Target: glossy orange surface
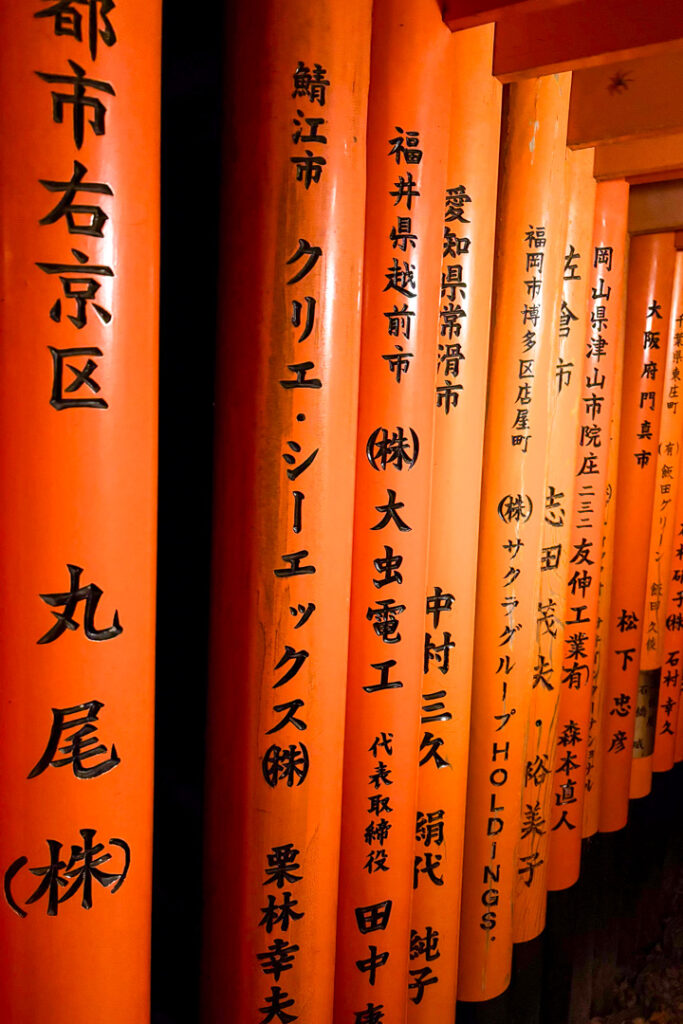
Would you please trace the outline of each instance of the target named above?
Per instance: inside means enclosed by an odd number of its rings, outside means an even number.
[[[212,1024],[259,1021],[276,1007],[304,1022],[330,1021],[332,1016],[355,449],[365,182],[365,144],[371,4],[313,6],[296,1],[283,7],[273,0],[255,11],[241,3],[231,37],[238,42],[230,57],[234,78],[227,83],[224,162],[223,250],[220,283],[222,302],[217,369],[213,609],[208,734],[204,995],[204,1018]]]
[[[439,885],[439,847],[431,843],[415,867],[416,803],[424,647],[424,618],[442,242],[451,81],[445,70],[451,39],[435,0],[388,0],[374,5],[368,122],[368,173],[354,532],[335,1004],[334,1021],[345,1024],[370,1006],[383,1008],[384,1020],[404,1020],[408,998],[409,940],[414,871],[420,886]],[[383,927],[362,924],[362,908],[380,904],[387,916]],[[419,757],[449,756],[447,749],[428,745]],[[390,313],[406,313],[394,334]],[[452,200],[456,210],[466,203],[457,193]],[[407,368],[391,363],[404,355]],[[460,319],[454,302],[451,320]]]
[[[425,622],[427,672],[423,674],[420,741],[428,732],[443,739],[449,763],[439,768],[433,758],[419,768],[418,811],[422,819],[443,810],[444,836],[433,851],[441,855],[442,886],[420,884],[413,897],[411,932],[414,938],[409,971],[431,970],[424,978],[438,977],[438,983],[426,986],[422,1000],[416,1002],[417,990],[410,991],[408,1021],[426,1023],[452,1019],[455,1008],[467,768],[467,748],[471,692],[476,572],[487,373],[502,86],[491,75],[493,26],[486,26],[454,35],[450,45],[452,108],[446,189],[463,186],[470,201],[464,206],[461,223],[446,204],[443,224],[440,309],[447,312],[452,295],[466,313],[459,332],[451,337],[448,322],[439,325],[434,456],[427,591],[428,611]],[[419,953],[428,930],[438,933],[438,960],[432,958],[434,949]],[[425,856],[429,836],[423,826],[415,846],[415,856]],[[445,403],[449,392],[456,394],[456,404]],[[444,643],[456,645],[440,650]]]
[[[640,647],[642,638],[649,541],[653,507],[657,457],[657,441],[663,400],[665,347],[668,329],[675,254],[672,233],[637,236],[631,240],[628,274],[623,381],[611,605],[607,653],[607,675],[603,708],[600,831],[615,831],[625,826],[627,817],[638,683]]]
[[[544,522],[540,564],[541,606],[554,602],[557,622],[573,617],[574,593],[584,582],[583,571],[576,563],[582,558],[570,544],[573,512],[580,499],[581,479],[576,477],[575,456],[581,437],[578,431],[583,387],[583,362],[586,345],[592,231],[595,199],[591,151],[566,153],[568,209],[564,264],[558,289],[560,305],[557,327],[558,344],[550,379],[551,386],[546,485],[563,494],[568,509],[563,524]],[[567,817],[556,811],[555,793],[562,750],[573,730],[565,731],[560,704],[568,686],[569,667],[565,656],[564,641],[567,630],[560,628],[551,632],[544,628],[538,634],[525,761],[533,764],[538,758],[557,767],[538,785],[533,778],[525,778],[518,862],[518,876],[513,915],[513,933],[516,941],[527,941],[537,936],[544,928],[550,845],[560,831],[567,829]],[[539,865],[532,877],[522,871],[532,856]]]
[[[668,471],[660,486],[670,483],[670,491],[661,497],[670,498],[672,504],[666,507],[668,538],[662,538],[662,592],[652,596],[660,600],[659,639],[661,643],[661,675],[658,697],[652,771],[668,771],[674,764],[676,732],[679,716],[683,661],[682,620],[679,607],[683,585],[683,487],[681,483],[680,449],[682,441],[680,427],[672,440],[663,438],[665,446],[662,451],[661,443],[658,459],[663,459],[661,469],[658,462],[658,477],[662,477],[664,464],[671,466],[674,479],[670,480]],[[667,409],[667,404],[678,403],[679,375],[673,371],[680,368],[681,345],[683,341],[683,252],[677,251],[676,255],[669,335],[671,362],[666,366],[669,378],[668,399],[662,418],[663,426],[666,418],[680,418],[680,409]]]
[[[148,1022],[152,841],[155,601],[159,160],[160,2],[141,5],[84,6],[64,21],[44,4],[3,4],[0,10],[3,56],[0,68],[0,320],[2,379],[0,471],[4,496],[0,510],[2,713],[0,717],[0,869],[5,883],[0,916],[0,1019],[25,1024],[61,1024],[96,1019],[103,1024]]]
[[[551,355],[556,336],[553,319],[564,254],[565,216],[556,194],[563,186],[569,75],[512,85],[503,132],[494,278],[493,323],[485,438],[476,607],[471,740],[468,783],[458,990],[461,1000],[480,1001],[499,995],[509,983],[512,947],[512,896],[517,880],[516,849],[520,833],[525,740],[539,617],[539,567],[543,523],[546,515],[567,514],[561,499],[547,496],[544,483]],[[531,280],[536,294],[532,298],[526,282]]]
[[[597,185],[594,216],[586,238],[586,276],[590,286],[584,341],[579,358],[581,372],[578,443],[574,468],[575,490],[572,512],[571,543],[572,571],[567,580],[567,620],[575,620],[564,629],[563,666],[555,770],[553,774],[548,889],[565,889],[577,880],[580,868],[583,804],[586,780],[593,778],[589,749],[593,667],[599,615],[600,558],[607,485],[611,410],[613,402],[616,371],[623,349],[622,301],[629,188],[622,180]]]

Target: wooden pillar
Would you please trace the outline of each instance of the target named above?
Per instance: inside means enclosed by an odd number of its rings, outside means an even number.
[[[680,479],[680,451],[681,439],[679,430],[671,455],[675,457],[675,464],[669,458],[666,464],[675,466],[675,478],[672,482],[668,476],[666,483],[670,483],[673,506],[671,530],[668,542],[669,559],[662,572],[663,584],[661,594],[655,595],[662,600],[663,613],[661,623],[662,646],[661,669],[652,770],[658,772],[667,771],[674,765],[675,739],[680,707],[681,682],[683,669],[683,643],[681,639],[683,628],[683,490]],[[681,348],[683,344],[683,251],[678,250],[676,256],[671,312],[670,332],[672,347],[671,366],[666,369],[672,375],[676,368],[676,377],[670,381],[664,415],[674,412],[680,416],[678,409],[669,410],[668,406],[679,402]]]
[[[453,1019],[455,1008],[471,686],[477,549],[486,390],[502,87],[492,75],[493,25],[454,34],[451,41],[452,113],[443,228],[441,276],[441,320],[438,333],[435,434],[426,612],[419,762],[434,739],[442,740],[440,759],[430,758],[419,767],[415,855],[422,859],[430,851],[440,857],[441,886],[420,883],[414,892],[411,922],[409,1020],[414,1023]],[[463,310],[462,320],[452,329],[447,316],[455,303]],[[455,208],[450,201],[453,195],[467,195],[467,203]]]
[[[208,725],[204,1019],[212,1023],[298,1018],[303,1024],[332,1019],[350,572],[364,215],[366,104],[369,68],[370,3],[335,4],[271,1],[260,7],[258,19],[248,4],[240,3],[231,35],[235,39],[225,137],[226,176],[223,206],[222,308],[218,348],[211,668]]]
[[[583,821],[583,838],[591,837],[598,831],[602,774],[602,738],[608,662],[607,650],[612,591],[611,584],[614,555],[614,538],[617,496],[617,478],[623,373],[623,343],[626,290],[624,278],[621,297],[622,326],[619,341],[619,356],[616,362],[609,434],[609,447],[607,465],[606,496],[600,546],[599,585],[596,625],[595,651],[593,664],[584,792]]]
[[[675,252],[672,233],[637,236],[631,240],[628,275],[622,411],[619,452],[612,591],[607,656],[607,677],[603,713],[600,830],[606,832],[622,829],[627,820],[640,649],[642,634],[649,537],[654,497],[657,441],[662,403],[665,352]]]
[[[550,364],[554,338],[552,313],[561,277],[565,224],[556,184],[563,179],[570,75],[521,82],[510,87],[503,132],[497,232],[492,344],[485,440],[476,612],[471,741],[467,802],[459,979],[459,999],[470,1001],[488,1000],[502,992],[509,982],[512,947],[511,905],[516,876],[515,850],[519,837],[523,775],[547,776],[551,766],[543,763],[524,765],[524,741],[538,630],[557,628],[551,604],[539,609],[538,573],[543,519],[567,514],[559,495],[544,491]],[[534,861],[523,866],[533,873]]]
[[[573,603],[573,591],[567,596],[568,580],[583,585],[585,565],[577,565],[583,557],[571,544],[572,510],[576,503],[575,460],[577,447],[580,398],[582,394],[595,197],[592,150],[566,153],[568,210],[564,265],[557,291],[559,311],[556,323],[558,343],[552,367],[546,478],[546,486],[563,495],[568,510],[563,522],[544,521],[539,569],[541,585],[540,605],[555,602],[557,622],[564,624],[567,604]],[[556,759],[560,764],[537,785],[531,777],[524,780],[520,841],[517,854],[518,873],[513,912],[513,937],[516,942],[529,941],[541,933],[545,923],[548,856],[556,815],[551,806],[554,787],[563,760],[554,756],[559,735],[561,754],[567,732],[563,727],[559,702],[568,685],[561,628],[553,631],[538,630],[525,761],[533,764],[539,759],[550,766]],[[537,871],[519,873],[532,858],[538,865]]]
[[[414,887],[442,887],[438,807],[428,807],[434,829],[419,855],[415,854],[417,784],[424,646],[424,611],[432,458],[443,211],[451,88],[446,68],[451,38],[436,0],[389,0],[374,5],[368,128],[368,174],[355,507],[335,1001],[335,1022],[405,1019],[408,998],[424,993],[427,977],[409,976],[410,912]],[[448,757],[436,731],[420,752],[420,762],[441,764]],[[464,310],[456,296],[440,320],[455,340]],[[457,223],[472,203],[458,186],[447,198]]]
[[[619,180],[597,185],[595,211],[587,248],[586,272],[590,285],[587,322],[581,354],[581,394],[572,517],[570,563],[572,570],[568,579],[557,746],[552,783],[548,885],[549,890],[566,889],[578,879],[580,865],[584,790],[586,778],[600,579],[600,557],[606,497],[611,415],[615,378],[623,347],[622,301],[629,185]]]
[[[155,598],[159,161],[160,4],[104,6],[2,5],[3,60],[0,66],[0,273],[3,399],[0,455],[3,636],[0,651],[3,681],[0,860],[4,893],[0,918],[0,1017],[5,1021],[96,1020],[106,1023],[148,1020],[152,843]]]
[[[630,787],[630,798],[644,797],[650,792],[657,727],[658,708],[663,700],[670,714],[674,707],[667,705],[664,693],[672,681],[669,676],[666,688],[661,685],[667,670],[664,661],[664,648],[667,595],[674,539],[676,498],[680,472],[681,424],[683,413],[680,407],[679,388],[682,334],[677,335],[675,300],[681,285],[681,262],[683,254],[676,252],[673,292],[665,301],[668,324],[666,339],[662,406],[657,452],[653,515],[652,519],[642,633]]]

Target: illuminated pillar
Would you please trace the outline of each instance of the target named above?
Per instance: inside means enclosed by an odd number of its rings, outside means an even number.
[[[424,611],[444,196],[450,100],[446,67],[451,39],[435,0],[390,0],[374,5],[368,125],[368,176],[356,483],[335,1002],[335,1020],[341,1024],[363,1019],[404,1020],[408,991],[410,915],[414,877],[422,887],[441,884],[439,847],[431,844],[416,865],[414,855],[421,687],[424,652]],[[456,297],[440,320],[455,336],[464,311]],[[455,189],[448,199],[456,222],[470,204],[464,189]],[[435,743],[426,745],[420,758],[441,760],[444,751]]]
[[[103,1024],[148,1020],[152,846],[155,599],[159,173],[160,2],[141,5],[83,5],[72,16],[45,4],[4,4],[0,10],[3,56],[0,66],[0,274],[2,354],[0,559],[3,614],[0,794],[0,869],[2,873],[0,1016],[4,1021],[97,1020]]]
[[[334,4],[268,0],[256,18],[249,4],[238,5],[226,139],[226,175],[223,204],[222,306],[218,348],[211,668],[208,716],[204,1020],[237,1022],[294,1018],[309,1024],[332,1020],[353,498],[364,216],[366,107],[369,67],[370,3]]]
[[[568,221],[562,288],[557,290],[562,302],[558,322],[559,345],[551,378],[551,389],[546,484],[564,496],[568,511],[563,521],[544,522],[540,568],[542,606],[554,601],[558,623],[565,623],[567,609],[586,585],[585,547],[571,545],[572,510],[577,502],[581,479],[576,477],[576,462],[580,401],[583,391],[583,365],[586,346],[592,239],[596,188],[593,176],[593,151],[567,152]],[[566,744],[575,738],[573,722],[567,729],[561,717],[561,700],[572,679],[564,655],[564,629],[539,630],[534,670],[525,762],[534,763],[539,759],[557,767],[539,784],[532,778],[525,778],[513,923],[514,941],[527,941],[537,936],[544,928],[549,851],[555,832],[568,826],[566,816],[558,818],[551,804],[558,775],[565,771]],[[533,873],[520,871],[532,860],[539,866]]]
[[[629,256],[621,424],[620,432],[612,591],[607,654],[607,674],[603,714],[600,831],[609,832],[623,828],[627,819],[638,682],[640,646],[642,637],[649,540],[654,498],[657,446],[664,381],[664,361],[675,254],[672,233],[633,237]]]
[[[482,1001],[500,994],[509,982],[512,945],[512,900],[517,871],[515,853],[521,829],[522,782],[525,775],[541,780],[551,769],[547,763],[524,764],[525,736],[538,631],[558,629],[551,604],[539,607],[539,568],[543,521],[568,514],[558,493],[545,490],[546,432],[554,335],[553,315],[562,268],[566,224],[557,184],[563,182],[570,75],[560,75],[512,84],[503,128],[494,285],[493,328],[485,439],[476,608],[471,739],[468,783],[458,995],[461,1000]],[[523,867],[533,873],[533,861]]]
[[[621,417],[621,400],[623,376],[623,318],[626,295],[622,287],[620,304],[622,325],[618,340],[619,354],[614,371],[614,389],[612,399],[612,410],[609,427],[609,447],[607,463],[606,494],[602,531],[595,537],[600,536],[599,582],[594,659],[592,668],[590,713],[586,759],[583,813],[583,838],[589,837],[598,832],[602,773],[602,735],[607,673],[607,648],[612,591],[611,584],[614,555],[614,540],[617,494],[617,474]]]
[[[426,612],[419,762],[433,740],[442,740],[440,759],[428,758],[419,769],[415,856],[422,859],[430,851],[441,857],[439,873],[444,885],[419,884],[413,896],[409,974],[409,1020],[414,1023],[453,1019],[455,1005],[472,666],[477,549],[488,356],[502,86],[492,75],[493,25],[454,34],[451,42],[452,114],[443,229],[441,276],[441,319],[438,335],[435,435]],[[464,312],[459,324],[452,329],[447,315],[456,302]],[[454,208],[449,199],[460,193],[469,197],[466,205]]]
[[[671,503],[667,523],[670,527],[666,550],[662,555],[669,558],[662,570],[662,589],[656,596],[661,602],[660,636],[662,649],[660,663],[661,668],[652,769],[657,772],[670,770],[674,762],[676,728],[678,723],[683,665],[683,644],[680,639],[683,628],[682,602],[683,596],[683,489],[680,482],[680,462],[681,432],[679,427],[676,437],[668,440],[662,438],[666,446],[663,453],[661,440],[658,459],[667,458],[660,469],[658,460],[658,478],[662,477],[664,464],[671,467],[667,472],[667,478],[659,482],[660,487],[670,485],[668,493],[660,498],[670,497]],[[676,256],[670,327],[671,363],[667,365],[667,375],[672,377],[665,386],[665,403],[662,419],[663,424],[666,417],[680,418],[679,403],[681,347],[683,343],[683,251],[677,251]],[[674,367],[677,371],[673,380]]]
[[[669,671],[676,667],[680,656],[677,650],[667,651],[668,667],[664,662],[665,625],[676,625],[678,620],[667,617],[667,586],[671,569],[676,522],[675,509],[680,469],[681,422],[683,418],[679,406],[679,387],[682,334],[677,330],[676,315],[680,307],[681,277],[683,254],[676,253],[673,293],[666,304],[669,320],[666,338],[662,407],[658,439],[654,499],[643,620],[630,789],[631,799],[646,796],[650,791],[657,726],[658,710],[661,706],[660,719],[668,711],[670,716],[676,706],[669,703],[665,694],[678,680],[678,675],[670,676]],[[662,686],[663,677],[668,681]]]
[[[563,648],[562,687],[559,712],[558,739],[552,785],[548,889],[565,889],[577,880],[580,867],[584,791],[588,768],[588,747],[600,580],[600,562],[610,446],[610,423],[616,374],[623,350],[622,302],[629,188],[625,181],[609,181],[597,185],[594,220],[588,238],[586,275],[590,282],[588,321],[582,353],[581,397],[571,541],[571,573],[568,580],[566,625]]]

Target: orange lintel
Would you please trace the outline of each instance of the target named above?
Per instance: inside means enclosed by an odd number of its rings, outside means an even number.
[[[678,0],[660,0],[655,4],[644,4],[639,0],[602,0],[599,5],[592,0],[578,0],[578,2],[544,11],[540,17],[537,12],[506,18],[497,25],[494,55],[494,74],[504,82],[567,70],[638,58],[680,47],[683,36],[683,7]]]
[[[640,183],[645,179],[650,181],[671,179],[683,177],[683,131],[655,138],[639,138],[613,144],[597,146],[595,150],[594,175],[597,180],[604,180],[625,178],[631,183]]]
[[[508,16],[530,13],[535,13],[563,4],[570,4],[575,0],[498,0],[492,4],[491,0],[444,0],[444,20],[452,31],[456,31],[482,24],[500,20]]]

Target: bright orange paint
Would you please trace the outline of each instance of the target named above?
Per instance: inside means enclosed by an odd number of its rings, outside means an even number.
[[[0,470],[3,487],[0,526],[2,633],[0,648],[2,691],[0,789],[0,869],[18,910],[10,909],[6,887],[0,910],[0,1019],[31,1024],[97,1020],[103,1024],[148,1021],[152,837],[153,705],[155,614],[160,22],[160,2],[117,6],[95,26],[104,33],[89,38],[85,8],[83,40],[56,32],[55,16],[40,4],[4,4],[0,9],[3,56],[0,69],[0,332],[3,337]],[[83,778],[53,750],[44,769],[33,772],[48,746],[54,709],[68,709],[101,701],[94,733],[102,749],[91,759],[84,750],[83,771],[112,762],[100,776]],[[102,592],[86,635],[86,600],[76,601],[67,631],[45,636],[70,614],[59,595],[70,590],[69,564],[82,570],[78,586],[96,585]],[[60,863],[55,914],[48,916],[49,892],[28,904],[43,879],[29,872],[51,864],[49,840]],[[106,886],[93,878],[90,910],[82,874],[88,840],[102,845],[100,870],[115,875]],[[69,182],[81,166],[83,186],[101,183],[95,191],[78,190],[72,202],[95,210],[55,210],[67,195],[63,186],[48,187],[45,182]],[[96,83],[85,86],[86,101],[104,105],[86,107],[81,140],[78,129],[73,78],[79,74]],[[61,733],[61,749],[75,738],[73,724],[94,708],[66,715],[72,726]],[[106,401],[105,406],[61,406],[86,399]],[[71,264],[58,274],[36,264]],[[53,359],[62,370],[62,384],[54,386]],[[73,76],[59,85],[40,76]],[[66,294],[73,289],[91,293],[79,300]],[[130,849],[130,868],[124,879],[126,848]],[[40,595],[58,595],[50,605]]]
[[[621,420],[621,401],[623,374],[623,354],[625,295],[625,283],[623,277],[619,287],[620,296],[621,326],[617,339],[618,353],[614,370],[614,379],[610,425],[605,508],[601,537],[601,551],[599,569],[599,589],[594,661],[593,666],[584,794],[583,817],[583,838],[591,836],[598,831],[600,807],[602,752],[601,741],[606,684],[608,631],[612,592],[611,583],[614,552],[614,533],[617,493],[618,444]]]
[[[676,729],[679,715],[683,650],[681,639],[681,616],[680,600],[683,589],[683,489],[680,478],[680,454],[681,438],[679,429],[672,455],[675,455],[675,479],[670,481],[672,501],[671,528],[668,540],[668,562],[661,573],[664,583],[661,598],[663,611],[662,618],[662,634],[661,671],[652,769],[657,772],[670,770],[674,762]],[[677,251],[676,256],[671,310],[670,337],[672,355],[680,356],[683,339],[682,323],[683,305],[683,252]],[[680,365],[679,359],[667,367],[667,372]],[[679,397],[675,395],[668,400],[673,404]],[[663,420],[668,411],[665,404]]]
[[[369,67],[370,3],[312,5],[272,0],[254,11],[239,4],[226,136],[223,266],[221,270],[222,316],[218,348],[212,657],[208,726],[204,1019],[212,1024],[259,1021],[279,1002],[303,1024],[332,1020],[348,622],[364,216],[366,104]],[[283,942],[295,947],[287,970],[276,979],[267,956]],[[306,182],[305,151],[325,161],[319,181]],[[300,373],[312,384],[293,388]]]
[[[683,715],[680,714],[680,707],[679,711],[677,723],[675,745],[674,760],[676,763],[683,760]]]
[[[541,555],[538,567],[540,578],[539,604],[546,607],[553,603],[558,628],[538,628],[524,763],[552,764],[557,739],[558,707],[563,684],[562,639],[565,616],[567,580],[570,572],[570,545],[571,509],[574,503],[574,457],[576,446],[587,313],[588,273],[595,189],[592,173],[592,152],[575,153],[566,152],[566,190],[565,259],[557,281],[554,327],[556,341],[549,374],[549,410],[545,485],[562,494],[567,511],[561,521],[543,522]],[[517,858],[517,878],[513,906],[513,939],[517,942],[533,940],[545,925],[546,884],[553,776],[551,772],[541,781],[525,775],[522,802],[522,816]],[[532,873],[524,869],[531,863],[538,865]],[[561,192],[556,198],[559,205],[563,198]]]
[[[676,524],[675,508],[680,469],[681,423],[683,415],[680,409],[679,386],[682,335],[677,332],[673,302],[682,285],[681,274],[683,254],[675,253],[676,272],[672,297],[666,303],[669,319],[666,346],[663,401],[658,440],[653,516],[652,520],[640,657],[640,667],[630,786],[630,798],[640,798],[650,793],[655,739],[658,731],[657,718],[658,708],[664,700],[663,679],[668,672],[663,660],[666,631],[666,590],[670,575]]]
[[[390,0],[374,6],[368,129],[368,173],[356,483],[336,979],[334,1021],[345,1024],[370,1005],[382,1006],[385,1020],[404,1020],[408,998],[410,915],[413,880],[420,707],[424,643],[424,611],[443,216],[450,102],[446,66],[451,38],[435,0]],[[440,875],[438,847],[426,848],[416,869],[420,885],[431,886]],[[361,908],[382,903],[387,915],[384,927],[367,928]],[[449,756],[446,748],[427,747],[419,758]],[[455,194],[451,206],[460,210],[467,202]],[[397,311],[404,316],[394,334],[392,320]],[[414,132],[412,150],[396,140],[408,138]],[[413,234],[414,245],[400,235]]]
[[[564,174],[569,75],[512,85],[503,134],[494,280],[494,310],[485,441],[476,610],[471,739],[468,786],[458,998],[478,1002],[500,994],[509,982],[512,942],[511,906],[517,871],[515,851],[519,836],[525,736],[538,626],[539,563],[543,520],[563,507],[561,501],[545,493],[546,428],[551,355],[554,339],[552,312],[562,271],[565,221],[555,194]],[[541,278],[540,293],[532,299],[524,281]]]
[[[447,322],[439,326],[435,437],[428,574],[425,663],[428,667],[422,684],[421,739],[429,732],[443,739],[450,764],[439,769],[433,759],[420,768],[418,787],[419,829],[415,852],[420,857],[429,848],[442,855],[443,886],[421,884],[414,893],[411,922],[411,977],[438,978],[438,983],[428,985],[418,1003],[416,989],[410,992],[408,1021],[430,1023],[454,1018],[455,1008],[470,699],[471,693],[476,568],[487,373],[500,120],[502,87],[491,75],[493,25],[455,34],[450,43],[453,109],[446,189],[463,186],[468,199],[461,223],[447,204],[439,251],[443,250],[441,309],[446,311],[452,299],[467,313],[452,336]],[[445,823],[443,842],[433,845],[428,820],[435,810],[442,810]],[[428,948],[427,938],[438,931],[438,950]],[[443,643],[456,645],[439,652]]]
[[[593,669],[598,618],[602,535],[607,489],[608,457],[610,449],[610,423],[616,368],[621,358],[623,333],[622,297],[629,188],[623,181],[597,185],[594,215],[585,240],[585,274],[590,287],[583,343],[578,359],[581,370],[581,393],[578,443],[573,471],[576,486],[572,513],[571,542],[571,572],[567,582],[567,620],[563,648],[562,693],[560,698],[558,741],[552,785],[551,833],[549,853],[548,889],[565,889],[577,880],[580,867],[584,789],[587,771]]]
[[[639,236],[631,240],[628,275],[623,384],[611,605],[607,654],[607,673],[603,714],[600,831],[607,832],[623,828],[627,820],[640,648],[642,635],[649,538],[653,507],[656,466],[656,448],[661,412],[664,377],[664,360],[675,253],[672,233]]]

